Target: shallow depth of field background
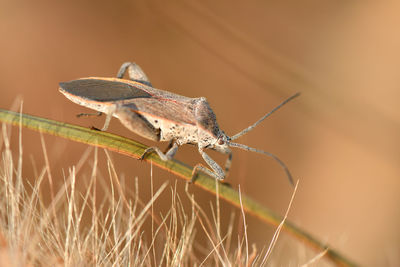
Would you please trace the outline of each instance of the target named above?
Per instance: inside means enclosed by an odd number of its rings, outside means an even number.
[[[143,68],[155,87],[192,97],[206,96],[216,114],[220,127],[231,136],[252,123],[287,97],[301,91],[301,96],[238,141],[276,154],[286,163],[300,184],[289,219],[359,263],[371,266],[400,264],[399,200],[400,178],[399,174],[400,80],[400,3],[393,1],[283,1],[255,1],[251,3],[239,1],[180,1],[165,5],[165,1],[81,1],[60,3],[52,1],[0,1],[0,108],[9,109],[22,98],[24,112],[34,115],[86,126],[102,127],[105,118],[75,118],[76,113],[89,111],[71,102],[58,92],[58,82],[91,76],[115,76],[121,63],[134,60]],[[283,214],[290,198],[292,189],[278,165],[273,161],[260,155],[235,150],[232,169],[227,181],[274,210]],[[63,185],[63,171],[76,164],[87,146],[58,138],[45,136],[53,177],[58,179],[56,186]],[[141,196],[146,199],[150,193],[150,164],[112,153],[117,172],[132,186],[134,177],[139,177]],[[33,179],[34,165],[41,168],[44,163],[39,134],[23,129],[24,158],[24,178]],[[269,242],[274,228],[247,216],[249,240],[260,248]],[[154,168],[155,187],[168,179],[172,185],[177,181],[178,191],[183,190],[185,182],[165,171]],[[176,158],[193,165],[202,160],[194,146],[180,148]],[[290,244],[298,242],[285,234],[281,236],[283,257],[296,258],[299,248]],[[114,119],[109,131],[133,138],[148,145],[155,145],[129,132]],[[193,186],[191,190],[206,210],[214,197]],[[226,202],[222,202],[223,223],[227,224],[230,212],[240,213]],[[90,164],[77,174],[83,179],[90,176]],[[210,151],[212,157],[223,165],[225,157]],[[17,151],[17,129],[13,128],[13,145]],[[100,158],[104,162],[104,152],[100,150]]]

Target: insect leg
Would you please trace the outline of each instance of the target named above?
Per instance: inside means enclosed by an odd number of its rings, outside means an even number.
[[[107,130],[112,117],[114,114],[116,110],[116,106],[113,105],[108,108],[109,109],[105,112],[106,116],[106,119],[104,125],[101,130],[101,131],[105,131]]]
[[[118,78],[122,79],[127,70],[128,71],[128,75],[130,80],[139,82],[146,85],[151,86],[152,86],[150,81],[146,75],[140,67],[135,63],[130,62],[126,62],[124,63],[123,63],[118,72],[117,77]]]
[[[97,113],[80,113],[76,115],[79,119],[79,117],[88,116],[100,116],[104,113],[100,112],[95,112]]]
[[[150,140],[156,141],[160,141],[160,129],[155,127],[145,118],[140,114],[136,112],[132,111],[132,109],[127,107],[118,107],[114,114],[126,128],[139,135]]]
[[[194,182],[196,174],[199,170],[204,172],[213,177],[219,180],[223,180],[224,179],[226,175],[221,167],[210,157],[200,148],[199,147],[199,152],[203,158],[212,170],[212,171],[205,167],[201,164],[198,164],[193,168],[191,182]]]
[[[232,162],[232,154],[234,153],[230,152],[229,151],[228,157],[225,163],[225,176],[227,176],[231,166]]]
[[[172,139],[169,143],[167,147],[164,151],[164,153],[167,153],[172,147],[176,141],[174,140],[176,139]]]
[[[143,160],[146,156],[152,152],[156,152],[160,158],[164,161],[171,160],[174,156],[176,153],[178,149],[178,146],[176,142],[174,142],[171,147],[165,154],[157,147],[150,147],[146,149],[140,158],[140,160]]]

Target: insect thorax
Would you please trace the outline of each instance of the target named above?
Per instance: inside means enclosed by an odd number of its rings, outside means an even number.
[[[153,127],[160,130],[160,141],[170,141],[174,139],[180,145],[190,143],[196,144],[198,142],[197,127],[191,124],[184,124],[176,122],[171,120],[161,119],[157,117],[142,115],[149,123],[153,125]]]

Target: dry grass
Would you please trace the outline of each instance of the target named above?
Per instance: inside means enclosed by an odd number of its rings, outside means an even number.
[[[238,235],[234,229],[234,215],[230,220],[226,232],[221,232],[220,204],[218,195],[212,207],[212,218],[208,217],[203,209],[188,190],[178,193],[175,186],[169,186],[165,183],[153,192],[152,184],[152,198],[144,204],[139,197],[139,187],[137,178],[133,192],[126,196],[127,190],[122,186],[108,154],[108,165],[109,183],[97,178],[97,150],[95,150],[91,177],[83,193],[77,189],[76,167],[70,168],[64,176],[63,186],[57,190],[53,190],[53,182],[43,138],[41,139],[46,165],[38,174],[33,185],[29,185],[22,177],[22,142],[20,138],[17,158],[13,156],[14,151],[10,146],[6,127],[2,127],[0,178],[0,258],[1,266],[160,266],[258,266],[267,264],[265,260],[270,256],[270,249],[262,249],[259,253],[254,245],[250,248],[247,240],[245,214],[242,214],[245,235],[234,245],[233,241]],[[169,209],[161,215],[156,216],[154,210],[159,197],[162,193],[166,194],[169,189],[171,202]],[[207,237],[206,244],[197,244],[195,237],[198,232],[204,232]],[[44,188],[42,181],[48,182],[50,190]],[[44,196],[51,199],[50,203],[45,203]],[[99,197],[99,189],[103,197]]]

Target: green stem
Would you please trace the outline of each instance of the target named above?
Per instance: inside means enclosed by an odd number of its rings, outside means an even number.
[[[0,121],[14,125],[21,125],[30,129],[79,142],[108,149],[138,159],[144,152],[147,147],[144,145],[129,139],[109,133],[47,119],[0,109]],[[284,224],[283,229],[298,239],[304,242],[309,246],[318,251],[322,251],[326,250],[325,256],[338,265],[345,266],[356,266],[356,264],[343,256],[338,252],[330,248],[330,246],[321,242],[305,231],[301,229],[287,219]],[[279,225],[283,218],[254,200],[242,194],[242,199],[243,209],[247,212],[270,224]],[[192,167],[189,166],[177,160],[163,161],[153,152],[144,161],[152,161],[154,165],[162,168],[188,181],[191,179]],[[237,191],[227,185],[222,183],[218,186],[220,197],[240,208],[239,195]],[[215,179],[208,176],[199,172],[194,184],[216,195]]]

